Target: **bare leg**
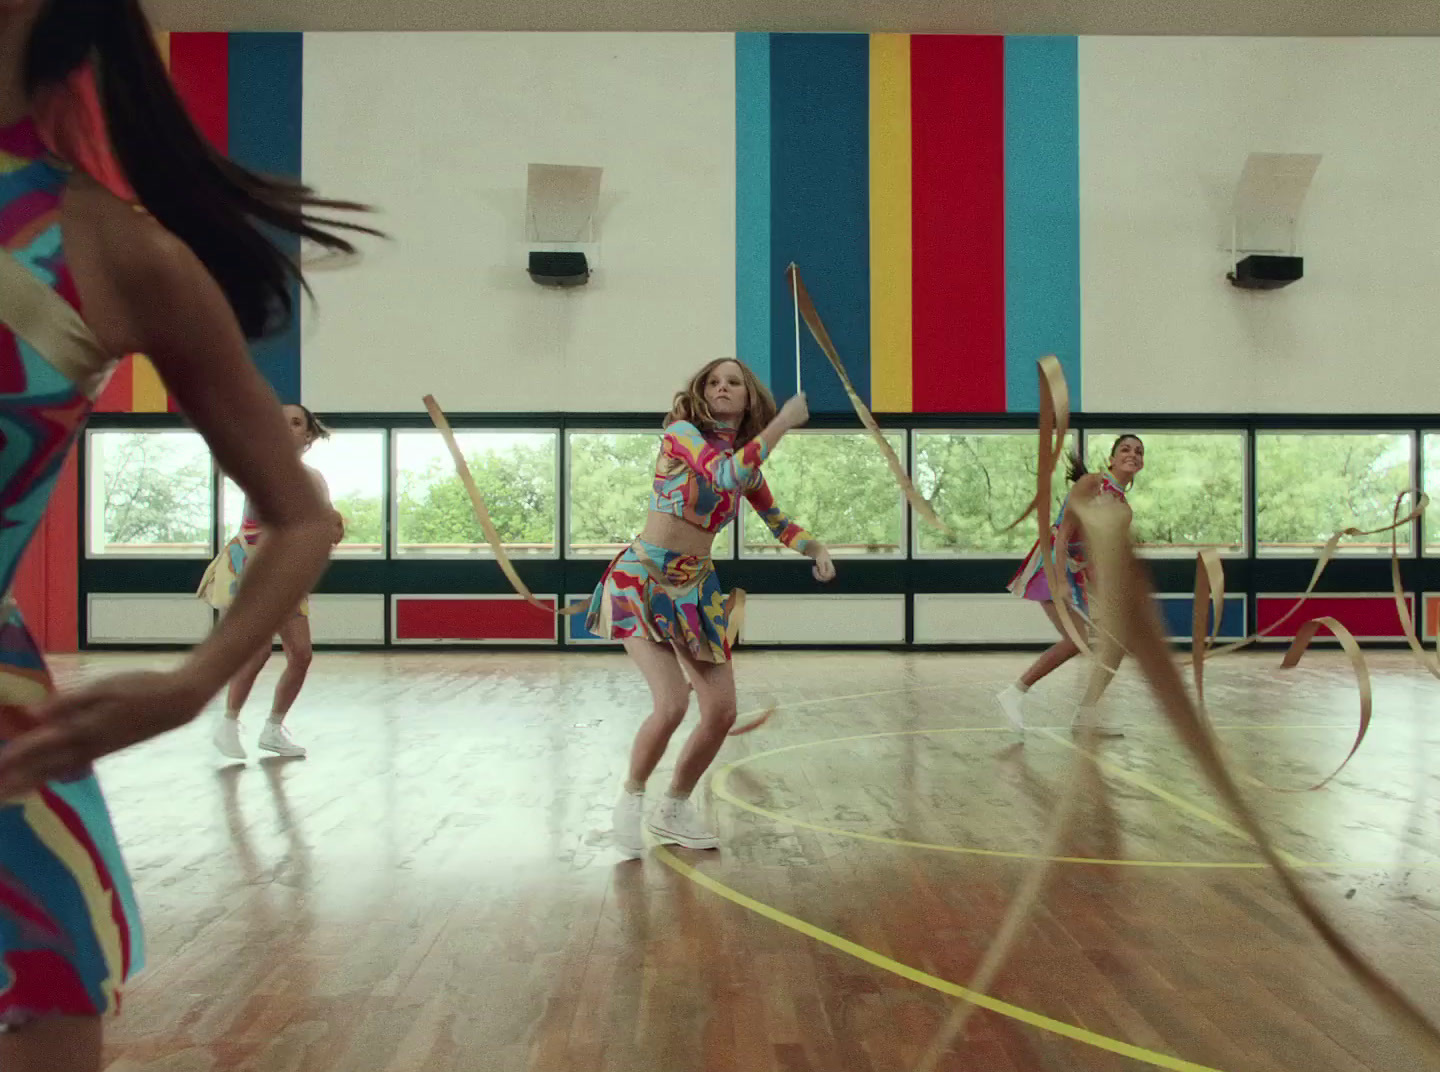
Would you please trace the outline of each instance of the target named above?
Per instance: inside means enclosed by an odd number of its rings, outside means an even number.
[[[639,729],[634,740],[626,788],[632,792],[640,792],[663,756],[670,740],[684,718],[688,704],[690,687],[673,650],[667,645],[639,637],[629,637],[624,640],[625,649],[645,678],[652,695],[652,712]]]
[[[0,1034],[0,1068],[7,1072],[99,1072],[102,1057],[103,1025],[99,1017],[55,1017],[41,1020]]]
[[[686,665],[699,702],[700,722],[687,741],[676,767],[670,792],[673,797],[688,797],[719,751],[735,721],[737,712],[733,665],[728,662],[716,664],[700,662],[677,648],[677,654]]]
[[[279,634],[286,659],[286,667],[276,685],[270,720],[277,724],[282,723],[303,687],[313,656],[309,619],[303,615],[295,614],[280,629]]]
[[[232,679],[227,690],[226,717],[232,719],[238,719],[241,710],[246,702],[256,680],[271,655],[271,644],[267,641]]]
[[[1079,649],[1063,628],[1058,612],[1050,600],[1041,604],[1046,615],[1060,634],[1061,639],[1040,655],[1018,680],[1026,690],[1079,654]]]

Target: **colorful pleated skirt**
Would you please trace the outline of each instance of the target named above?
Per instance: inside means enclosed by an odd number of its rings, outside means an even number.
[[[236,534],[208,566],[196,591],[196,596],[217,610],[224,610],[232,604],[251,551],[251,546],[242,535]],[[297,615],[308,616],[309,606],[308,598],[303,599],[297,609]]]
[[[1007,587],[1012,594],[1024,599],[1041,602],[1050,602],[1054,599],[1044,567],[1038,538],[1031,550]],[[1083,615],[1088,616],[1088,606],[1082,558],[1083,546],[1072,542],[1066,561],[1065,577],[1069,588],[1071,604]]]
[[[0,982],[0,1027],[13,1027],[44,1018],[107,1016],[119,1011],[123,985],[143,964],[143,940],[137,905],[104,798],[92,771],[87,768],[73,777],[51,781],[38,791],[0,804],[0,956],[4,970]],[[12,603],[0,615],[0,704],[28,705],[42,699],[52,687],[42,658]]]
[[[640,636],[657,642],[674,644],[700,662],[723,663],[731,659],[727,606],[711,557],[680,554],[639,539],[614,559],[592,595],[585,628],[595,636],[612,639]]]

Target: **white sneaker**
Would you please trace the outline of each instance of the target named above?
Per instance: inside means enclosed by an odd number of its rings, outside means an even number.
[[[1096,706],[1082,706],[1078,708],[1072,724],[1074,734],[1083,735],[1093,734],[1098,739],[1116,739],[1126,737],[1124,728],[1122,724],[1101,722]]]
[[[259,748],[287,757],[302,757],[307,755],[306,749],[293,741],[284,725],[268,721],[258,740]]]
[[[689,799],[682,800],[667,796],[652,814],[647,827],[659,840],[693,849],[716,849],[719,845],[718,836],[704,825],[693,803]]]
[[[238,719],[222,717],[216,725],[212,735],[212,741],[217,750],[226,757],[239,760],[246,760],[247,754],[240,738],[241,727]]]
[[[997,695],[996,699],[1005,717],[1015,731],[1022,734],[1025,729],[1023,713],[1023,704],[1025,693],[1013,684]]]
[[[639,858],[644,852],[644,843],[641,829],[645,798],[643,793],[636,794],[623,789],[614,807],[612,823],[613,829],[613,844],[622,855],[629,859]]]

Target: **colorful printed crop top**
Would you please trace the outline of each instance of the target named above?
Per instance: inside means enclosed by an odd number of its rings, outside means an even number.
[[[737,451],[733,448],[737,430],[722,425],[704,434],[692,422],[678,421],[666,427],[659,453],[650,504],[653,511],[676,516],[713,534],[737,516],[742,494],[782,544],[802,554],[814,538],[778,509],[760,468],[769,453],[766,443],[757,436]]]

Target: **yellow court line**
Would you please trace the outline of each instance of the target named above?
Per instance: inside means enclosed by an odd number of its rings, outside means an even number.
[[[644,835],[662,863],[699,886],[754,913],[881,969],[944,994],[971,1002],[979,1007],[1036,1028],[1156,1067],[1183,1072],[1222,1072],[1220,1070],[1147,1049],[1064,1022],[966,988],[892,959],[741,893],[686,864],[656,842],[647,829]]]
[[[1240,827],[1198,805],[1159,786],[1144,777],[1084,749],[1050,730],[1041,730],[1041,734],[1050,740],[1078,752],[1106,773],[1125,781],[1171,805],[1183,813],[1199,819],[1231,834],[1244,841],[1253,843],[1253,839]],[[1306,862],[1277,847],[1276,852],[1290,866],[1308,866]]]

